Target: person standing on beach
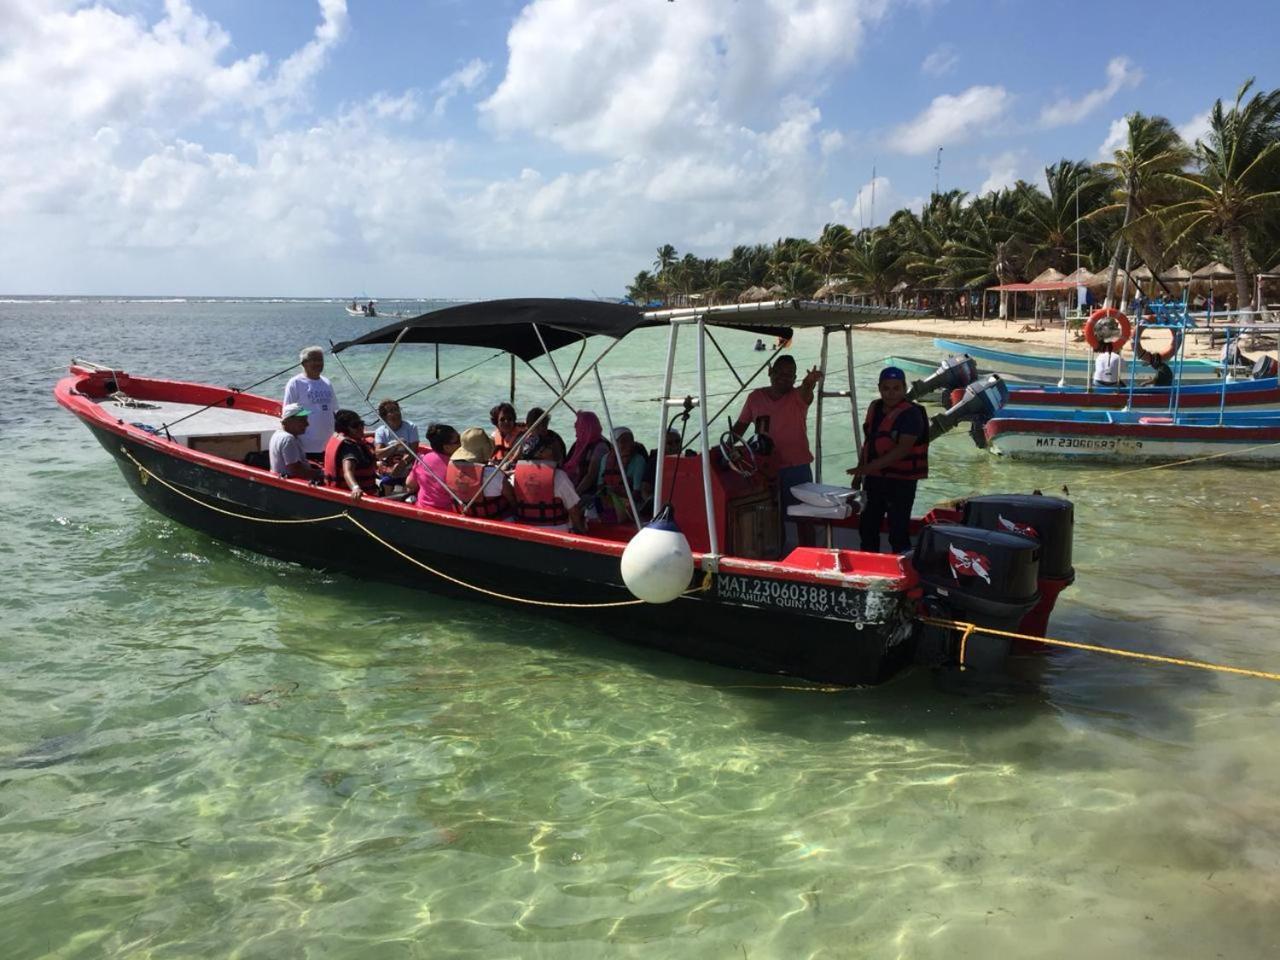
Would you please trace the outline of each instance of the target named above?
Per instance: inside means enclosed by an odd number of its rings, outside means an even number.
[[[866,498],[859,523],[860,547],[865,552],[879,552],[881,525],[887,515],[890,548],[898,554],[910,550],[909,523],[918,483],[928,475],[928,418],[923,406],[908,400],[905,373],[899,367],[889,366],[881,371],[878,384],[880,397],[868,406],[864,430],[864,442],[858,466],[846,472],[857,482],[860,477]]]
[[[300,438],[304,452],[311,461],[322,461],[326,443],[334,431],[334,415],[338,405],[335,392],[330,381],[321,374],[324,368],[324,351],[320,346],[309,346],[300,351],[300,361],[303,372],[294,376],[286,385],[282,405],[298,404],[309,411],[308,426]]]

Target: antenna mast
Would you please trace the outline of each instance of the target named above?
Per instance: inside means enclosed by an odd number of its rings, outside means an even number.
[[[937,150],[936,159],[934,167],[935,177],[935,195],[940,194],[940,171],[943,147],[939,146]]]

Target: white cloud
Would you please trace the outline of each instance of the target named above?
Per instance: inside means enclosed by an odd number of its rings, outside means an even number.
[[[1143,72],[1125,57],[1116,57],[1109,62],[1106,69],[1107,83],[1102,87],[1091,91],[1078,99],[1063,98],[1042,108],[1040,118],[1040,125],[1047,128],[1077,123],[1109,101],[1123,89],[1136,86],[1143,78]]]
[[[1126,144],[1128,136],[1128,121],[1125,116],[1112,121],[1108,131],[1108,135],[1098,149],[1097,154],[1099,159],[1109,161],[1113,159],[1114,153]]]
[[[1185,123],[1177,127],[1177,131],[1187,144],[1192,145],[1198,140],[1206,137],[1210,130],[1210,111],[1207,110],[1195,116]]]
[[[979,128],[996,122],[1005,116],[1012,98],[1002,86],[974,86],[956,95],[943,95],[936,97],[922,113],[912,120],[894,129],[887,140],[894,149],[907,154],[921,154],[930,152],[940,146],[949,146],[966,140]]]
[[[990,192],[1013,187],[1019,178],[1019,171],[1025,161],[1025,150],[1010,150],[989,158],[982,158],[979,162],[987,171],[987,176],[977,190],[976,195],[980,196]]]
[[[476,57],[440,82],[435,89],[438,94],[432,113],[437,117],[443,116],[448,102],[459,93],[473,91],[483,82],[489,71],[489,64]]]
[[[920,70],[926,75],[934,77],[942,77],[952,72],[958,63],[959,59],[959,52],[953,44],[943,43],[928,54],[921,63]]]
[[[510,55],[506,73],[495,92],[482,105],[482,112],[494,129],[504,134],[533,133],[569,149],[618,156],[649,150],[698,150],[740,128],[778,123],[782,99],[789,95],[812,99],[831,71],[856,58],[867,26],[882,18],[887,0],[761,0],[750,4],[713,0],[697,3],[635,3],[630,0],[533,0],[520,14],[508,37]]]

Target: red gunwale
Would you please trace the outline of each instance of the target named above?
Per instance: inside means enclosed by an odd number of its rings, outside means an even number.
[[[133,377],[121,371],[100,371],[71,366],[71,375],[59,380],[54,389],[56,402],[77,416],[115,434],[169,456],[264,485],[307,495],[345,509],[354,505],[348,494],[335,488],[313,486],[304,481],[280,477],[266,471],[200,451],[138,429],[119,417],[113,416],[97,401],[106,395],[102,383],[113,379],[121,391],[139,400],[164,400],[196,404],[217,404],[234,397],[236,409],[278,417],[281,409],[280,401],[231,389],[182,381]],[[783,559],[770,561],[721,556],[717,568],[720,573],[760,576],[773,579],[831,585],[842,584],[862,590],[874,585],[892,592],[918,593],[919,579],[910,562],[900,555],[863,553],[859,551],[798,548]],[[370,497],[359,500],[360,509],[463,529],[480,530],[503,538],[548,544],[619,559],[626,546],[623,542],[476,517]],[[696,567],[703,570],[705,553],[693,552]]]
[[[1059,393],[1029,388],[1011,389],[1007,406],[1091,408],[1124,408],[1130,399],[1128,392],[1108,393]],[[1226,407],[1267,405],[1280,402],[1280,386],[1274,387],[1227,392]],[[1203,393],[1182,393],[1179,397],[1179,408],[1217,408],[1222,402],[1221,394]],[[1135,393],[1132,398],[1134,407],[1153,410],[1168,409],[1170,402],[1169,395]]]

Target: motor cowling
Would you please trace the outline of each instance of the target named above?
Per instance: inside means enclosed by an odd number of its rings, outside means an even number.
[[[948,391],[969,386],[977,379],[977,362],[966,354],[949,356],[943,360],[935,372],[923,379],[914,382],[908,393],[908,399],[917,400],[938,391]]]
[[[1257,380],[1276,377],[1280,369],[1280,365],[1275,358],[1269,356],[1263,355],[1254,362],[1251,373],[1251,379]]]
[[[1020,621],[1016,632],[1039,636],[1046,636],[1049,619],[1059,594],[1074,582],[1075,572],[1072,563],[1074,508],[1072,502],[1063,498],[1038,495],[998,494],[976,497],[967,501],[963,509],[963,522],[968,525],[1025,536],[1037,541],[1041,547],[1038,584],[1041,600]]]
[[[937,524],[924,528],[911,559],[923,585],[925,610],[936,616],[968,622],[998,630],[1016,631],[1023,618],[1035,608],[1040,599],[1039,586],[1040,544],[1021,535],[961,525]],[[1002,664],[1011,646],[1009,639],[984,635],[971,641],[965,663],[991,669]],[[931,640],[942,644],[952,634],[933,631]]]
[[[966,387],[960,399],[944,412],[936,415],[930,421],[929,442],[933,441],[962,422],[968,421],[972,426],[971,432],[978,446],[985,446],[985,440],[979,442],[978,438],[983,435],[982,427],[1004,406],[1009,396],[1009,387],[996,373],[990,375]]]

